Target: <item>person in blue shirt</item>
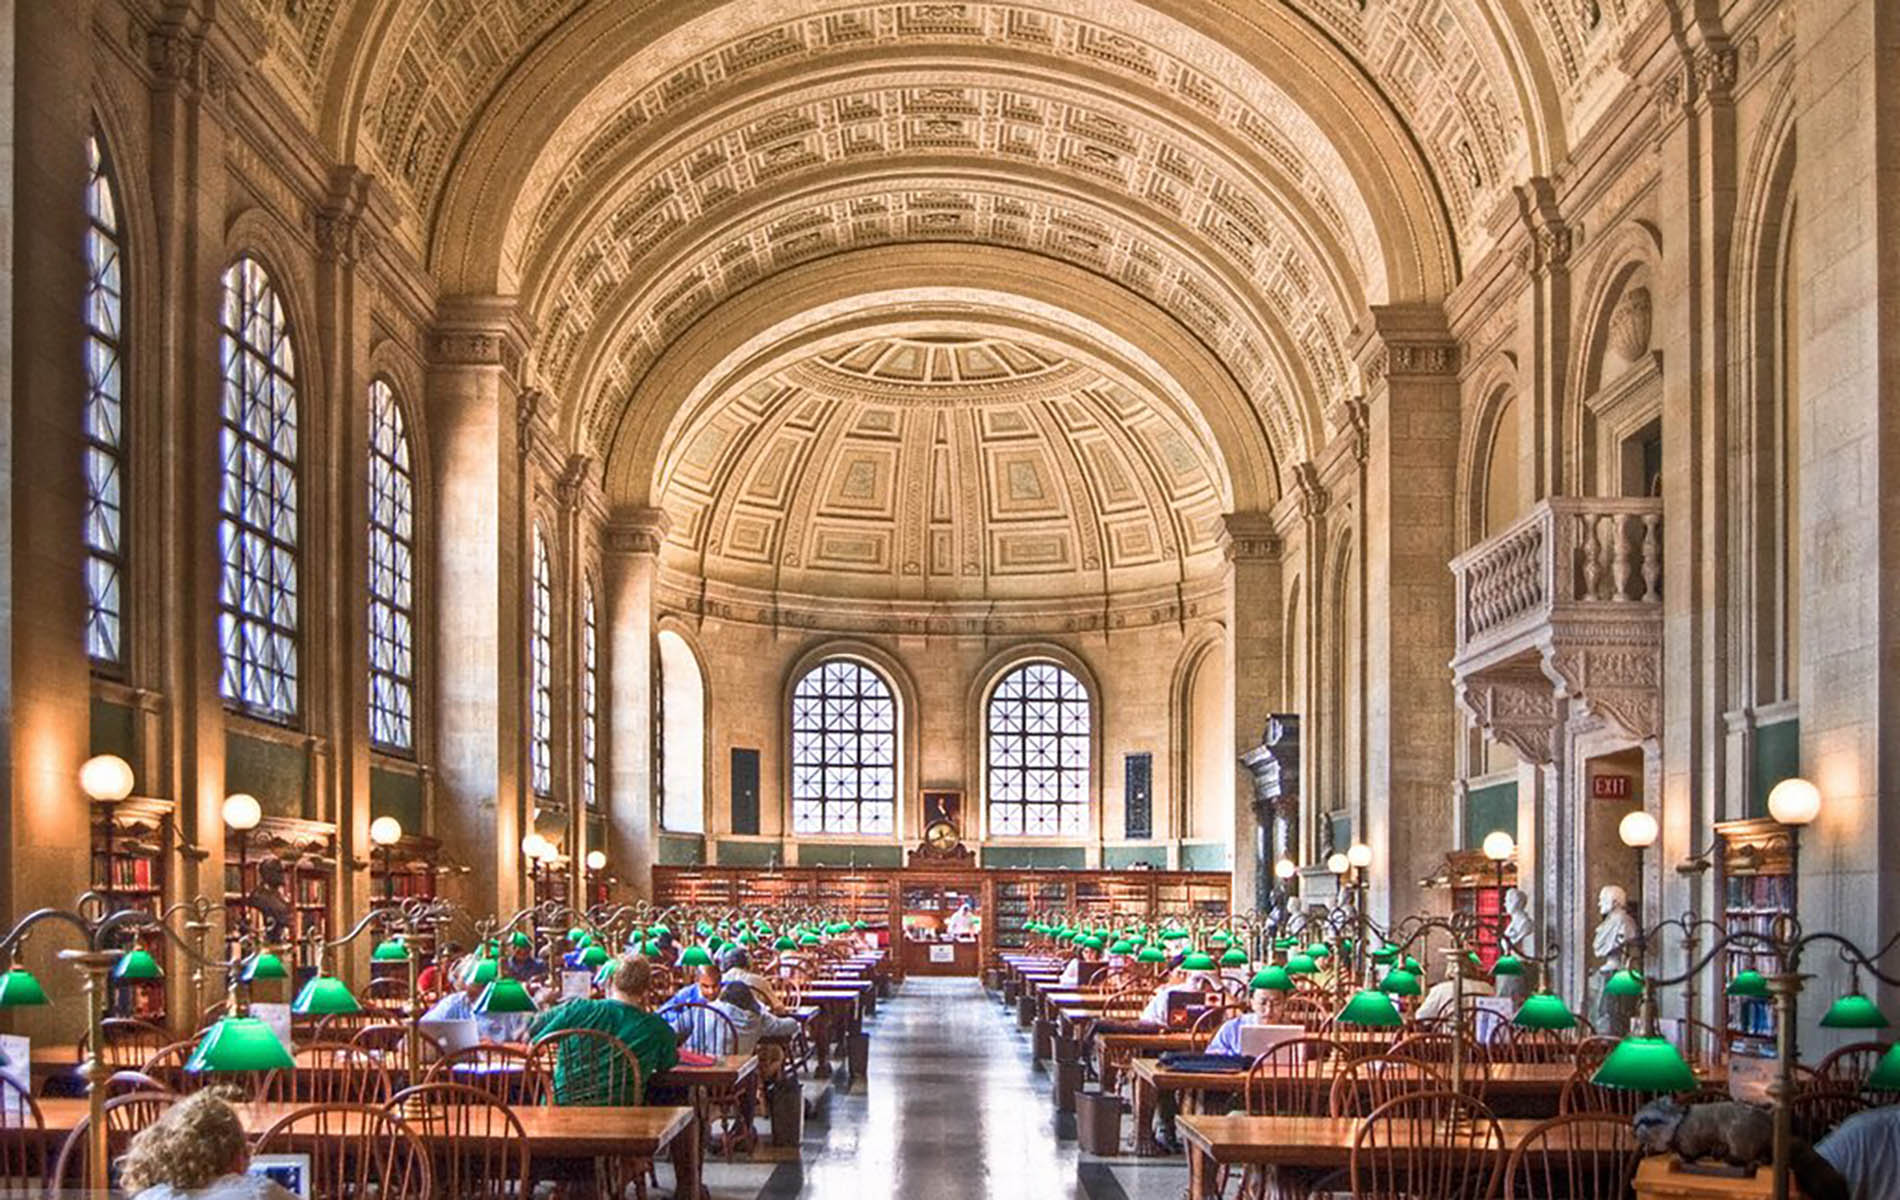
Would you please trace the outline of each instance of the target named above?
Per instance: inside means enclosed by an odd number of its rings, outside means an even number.
[[[505,1014],[487,1015],[475,1013],[474,1008],[486,985],[473,982],[478,959],[471,956],[462,960],[450,973],[452,987],[420,1019],[425,1022],[473,1020],[483,1043],[518,1043],[524,1041],[529,1014]]]
[[[1251,996],[1251,1011],[1229,1019],[1220,1026],[1204,1052],[1210,1055],[1246,1056],[1241,1046],[1240,1031],[1247,1026],[1273,1023],[1271,1011],[1275,994],[1269,989],[1255,989]]]
[[[723,981],[722,971],[716,963],[708,963],[699,967],[696,981],[688,983],[677,991],[669,1001],[669,1005],[688,1003],[712,1004],[719,999]]]

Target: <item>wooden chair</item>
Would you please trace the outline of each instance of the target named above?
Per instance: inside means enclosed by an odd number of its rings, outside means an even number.
[[[311,1194],[331,1200],[428,1200],[435,1195],[430,1157],[426,1144],[404,1121],[381,1108],[347,1104],[315,1104],[288,1113],[256,1137],[254,1153],[307,1153],[311,1159]]]
[[[298,1066],[271,1071],[266,1077],[260,1091],[261,1098],[275,1102],[310,1104],[344,1104],[378,1106],[384,1103],[393,1090],[390,1074],[378,1059],[365,1050],[343,1042],[316,1042],[298,1047]]]
[[[233,1090],[246,1097],[256,1097],[265,1079],[256,1073],[189,1072],[184,1069],[197,1044],[195,1039],[171,1043],[159,1049],[137,1067],[138,1072],[156,1081],[164,1089],[180,1095],[191,1093],[213,1085]]]
[[[1804,1088],[1792,1102],[1790,1111],[1794,1134],[1812,1144],[1819,1141],[1823,1136],[1848,1118],[1873,1105],[1867,1093],[1855,1086],[1838,1084],[1816,1083]]]
[[[638,1060],[623,1042],[602,1030],[570,1029],[552,1031],[532,1042],[526,1056],[526,1103],[565,1106],[635,1106],[644,1102],[644,1082]]]
[[[1602,1035],[1590,1035],[1579,1039],[1576,1043],[1573,1055],[1573,1062],[1578,1072],[1588,1077],[1596,1071],[1618,1044],[1619,1039]]]
[[[314,1040],[344,1042],[352,1040],[356,1032],[371,1025],[380,1024],[401,1023],[404,1015],[398,1010],[364,1005],[359,1012],[324,1015],[314,1026],[312,1036]]]
[[[1415,1091],[1385,1101],[1366,1115],[1356,1131],[1349,1161],[1351,1192],[1359,1200],[1412,1200],[1421,1196],[1439,1200],[1484,1200],[1493,1194],[1499,1167],[1497,1149],[1503,1138],[1495,1117],[1482,1103],[1454,1091]]]
[[[1685,1017],[1679,1018],[1682,1035],[1680,1048],[1690,1063],[1696,1065],[1719,1065],[1727,1061],[1727,1040],[1722,1030],[1699,1018]]]
[[[1855,1090],[1861,1090],[1880,1060],[1890,1048],[1888,1044],[1872,1041],[1853,1043],[1840,1047],[1826,1055],[1815,1068],[1816,1082],[1823,1085],[1849,1087]]]
[[[1607,1113],[1594,1112],[1563,1115],[1538,1123],[1520,1139],[1504,1166],[1504,1200],[1612,1200],[1631,1196],[1633,1177],[1642,1155],[1627,1117]]]
[[[1350,1060],[1334,1078],[1329,1099],[1329,1114],[1334,1117],[1361,1117],[1401,1095],[1422,1091],[1437,1091],[1448,1087],[1446,1079],[1435,1066],[1415,1059],[1386,1055]]]
[[[106,1081],[105,1090],[108,1097],[112,1097],[140,1092],[149,1093],[176,1093],[166,1083],[142,1071],[126,1069],[112,1072]]]
[[[674,1026],[683,1050],[713,1056],[736,1054],[739,1046],[738,1027],[728,1015],[706,1004],[694,1002],[672,1004],[658,1014]],[[751,1117],[755,1090],[749,1081],[738,1088],[711,1092],[705,1097],[710,1108],[717,1111],[724,1136],[724,1150],[729,1159],[741,1145],[748,1146],[756,1140]]]
[[[532,1089],[529,1079],[529,1057],[526,1051],[518,1047],[502,1045],[484,1045],[465,1048],[445,1055],[428,1067],[424,1082],[465,1084],[487,1093],[502,1104],[530,1103]]]
[[[1502,1026],[1498,1036],[1488,1048],[1493,1062],[1535,1064],[1564,1063],[1574,1064],[1578,1043],[1582,1035],[1576,1030],[1549,1030],[1525,1028],[1508,1023]]]
[[[43,1114],[33,1097],[10,1078],[0,1075],[0,1198],[7,1200],[39,1200],[46,1175],[46,1148]]]
[[[1243,1103],[1246,1112],[1252,1115],[1324,1116],[1329,1114],[1330,1089],[1316,1086],[1313,1081],[1315,1071],[1342,1069],[1348,1059],[1345,1050],[1336,1042],[1325,1037],[1305,1036],[1279,1043],[1255,1060],[1247,1074],[1243,1089]]]
[[[137,1068],[152,1054],[172,1041],[172,1036],[162,1027],[139,1019],[119,1017],[107,1017],[101,1022],[102,1042],[100,1058],[102,1064],[110,1069]],[[78,1048],[81,1061],[86,1055],[90,1038],[89,1030],[81,1036]]]
[[[529,1148],[524,1127],[512,1110],[484,1090],[457,1083],[428,1083],[405,1089],[390,1098],[384,1110],[402,1118],[430,1147],[433,1182],[438,1194],[458,1200],[525,1200],[533,1194]]]
[[[375,978],[369,981],[364,990],[364,995],[370,999],[402,1001],[408,998],[408,981],[403,975],[392,974]]]
[[[1558,1115],[1593,1114],[1609,1114],[1618,1116],[1626,1121],[1639,1109],[1652,1100],[1657,1098],[1657,1094],[1626,1089],[1605,1087],[1591,1082],[1593,1071],[1587,1072],[1577,1068],[1564,1083],[1559,1095]]]
[[[353,1047],[383,1056],[386,1063],[403,1063],[407,1050],[408,1025],[399,1023],[377,1023],[362,1027],[353,1034],[349,1041]],[[440,1040],[425,1032],[417,1031],[419,1042],[421,1063],[425,1070],[443,1057],[446,1051]]]
[[[178,1098],[172,1093],[131,1093],[106,1100],[104,1109],[109,1160],[116,1161],[125,1151],[133,1134],[157,1121]],[[88,1171],[90,1114],[80,1117],[61,1145],[53,1172],[49,1178],[50,1192],[59,1193],[71,1188],[76,1193],[85,1188]]]

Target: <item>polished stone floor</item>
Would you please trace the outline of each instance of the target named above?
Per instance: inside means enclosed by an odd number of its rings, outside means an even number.
[[[710,1162],[705,1183],[716,1200],[811,1198],[843,1200],[872,1197],[928,1198],[1033,1197],[1037,1200],[1178,1200],[1186,1178],[1179,1160],[1098,1159],[1078,1152],[1071,1118],[1056,1119],[1047,1070],[1032,1067],[1028,1037],[975,980],[912,977],[899,988],[870,1025],[871,1049],[869,1078],[848,1088],[841,1073],[822,1120],[808,1122],[798,1161]]]

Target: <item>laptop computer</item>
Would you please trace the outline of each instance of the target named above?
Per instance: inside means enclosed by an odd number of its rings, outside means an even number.
[[[442,1045],[445,1053],[450,1053],[479,1046],[481,1038],[477,1021],[472,1019],[421,1020],[418,1024],[419,1031],[433,1038]]]
[[[311,1156],[307,1154],[266,1154],[252,1156],[245,1172],[251,1176],[271,1179],[300,1200],[313,1200],[311,1180]]]
[[[1242,1025],[1239,1031],[1239,1045],[1243,1054],[1257,1058],[1284,1042],[1305,1036],[1305,1027],[1298,1025],[1266,1024],[1249,1024]]]

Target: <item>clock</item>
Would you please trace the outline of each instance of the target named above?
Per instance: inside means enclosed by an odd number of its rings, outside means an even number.
[[[932,822],[926,829],[924,835],[924,843],[935,849],[944,850],[953,848],[960,843],[960,835],[954,824],[946,820]]]
[[[929,822],[926,826],[921,844],[911,852],[910,860],[913,864],[921,863],[974,866],[975,852],[962,844],[960,832],[955,823],[942,818]]]

